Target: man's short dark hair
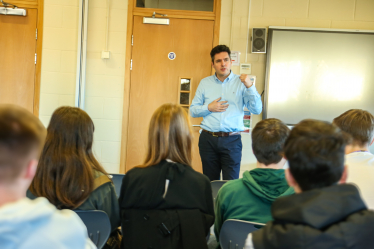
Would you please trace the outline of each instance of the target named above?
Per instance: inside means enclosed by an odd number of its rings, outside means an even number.
[[[352,109],[345,112],[333,120],[333,123],[339,127],[343,131],[351,135],[353,139],[353,144],[363,146],[371,142],[373,138],[374,126],[374,116],[367,111],[359,109]]]
[[[18,177],[22,170],[26,167],[29,160],[37,158],[42,148],[46,134],[46,130],[39,119],[25,109],[17,106],[9,105],[0,105],[0,183],[11,182]],[[31,153],[35,153],[35,158],[33,158]]]
[[[300,122],[293,128],[285,144],[285,155],[289,163],[290,172],[303,191],[326,187],[338,183],[344,170],[344,160],[345,148],[347,139],[343,133],[338,127],[331,123],[317,120],[308,119]]]
[[[280,162],[283,156],[283,150],[284,144],[290,132],[290,130],[281,120],[273,118],[269,118],[271,119],[266,119],[259,122],[252,131],[252,146],[253,152],[258,162],[268,165]]]
[[[211,50],[210,55],[213,63],[214,63],[214,59],[215,55],[220,53],[223,52],[227,52],[230,58],[231,58],[231,52],[229,48],[225,45],[219,45],[215,47]]]

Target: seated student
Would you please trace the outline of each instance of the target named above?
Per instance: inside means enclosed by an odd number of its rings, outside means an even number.
[[[289,163],[289,168],[286,172],[286,177],[289,185],[294,187],[297,194],[277,199],[273,204],[272,211],[274,221],[268,222],[266,226],[248,235],[246,248],[264,249],[309,248],[327,249],[334,248],[369,249],[374,248],[374,238],[372,234],[374,227],[374,212],[368,210],[360,196],[358,190],[354,185],[344,184],[347,176],[347,170],[344,164],[344,153],[346,142],[346,138],[341,130],[336,126],[326,122],[314,120],[303,120],[291,130],[290,135],[285,144],[285,155]]]
[[[114,186],[108,177],[106,172],[94,156],[92,150],[94,127],[92,120],[86,112],[78,108],[65,106],[58,108],[52,115],[47,131],[47,135],[45,145],[41,155],[35,177],[26,196],[32,199],[41,196],[46,198],[59,209],[94,210],[101,210],[107,213],[110,219],[112,231],[112,238],[117,238],[117,229],[120,225],[120,214],[118,202]]]
[[[38,158],[44,142],[46,132],[44,127],[41,123],[35,116],[24,109],[19,107],[7,105],[0,105],[0,249],[50,248],[58,248],[62,249],[81,248],[96,248],[88,237],[86,228],[78,216],[73,212],[69,210],[59,211],[44,198],[38,198],[35,200],[30,200],[26,198],[26,191],[34,176],[38,162]]]
[[[272,219],[271,214],[271,205],[277,197],[293,194],[294,190],[288,186],[283,168],[286,161],[283,157],[283,149],[284,143],[288,136],[290,131],[288,127],[281,121],[277,119],[272,118],[260,121],[253,130],[251,135],[253,152],[257,160],[257,168],[243,173],[243,178],[227,182],[219,191],[216,200],[215,210],[216,216],[214,227],[217,241],[219,240],[219,234],[224,221],[228,219],[236,219],[261,223],[265,223]]]
[[[374,182],[373,184],[374,176],[374,155],[369,152],[369,146],[373,143],[374,133],[374,116],[370,113],[364,110],[356,109],[352,109],[342,114],[333,120],[333,123],[337,125],[342,130],[352,136],[353,142],[347,146],[345,151],[346,155],[346,164],[349,170],[349,175],[347,181],[356,184],[359,188],[362,196],[369,209],[374,209]]]
[[[180,106],[172,104],[164,104],[155,111],[150,122],[148,136],[148,148],[144,164],[136,167],[127,172],[126,176],[123,180],[119,201],[121,210],[123,236],[121,248],[147,249],[151,248],[174,249],[200,249],[207,248],[206,237],[214,220],[214,215],[212,191],[209,179],[204,175],[195,171],[191,166],[192,135],[191,126],[187,112]]]

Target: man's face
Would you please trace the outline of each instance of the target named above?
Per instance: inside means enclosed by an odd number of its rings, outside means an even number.
[[[231,67],[232,63],[231,58],[230,58],[228,53],[226,52],[223,52],[219,53],[214,56],[214,60],[212,63],[212,65],[216,72],[217,76],[224,77],[230,74]]]

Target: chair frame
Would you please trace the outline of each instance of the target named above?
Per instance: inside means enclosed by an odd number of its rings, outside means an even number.
[[[234,219],[228,219],[223,224],[221,229],[219,239],[220,245],[222,249],[240,249],[244,248],[245,244],[248,234],[259,229],[254,226],[265,226],[265,224]]]
[[[80,217],[87,229],[88,236],[95,245],[100,249],[105,245],[110,235],[111,231],[111,225],[110,220],[108,216],[104,211],[98,210],[72,210]]]
[[[114,174],[109,174],[112,181],[114,185],[116,192],[117,197],[119,198],[123,179],[125,176],[125,174],[119,174],[115,173],[117,174],[112,173]],[[114,178],[118,178],[116,177],[121,177],[121,181],[120,182],[116,181],[114,181]]]
[[[216,198],[217,195],[219,190],[223,185],[229,181],[230,180],[213,180],[215,181],[211,181],[212,190],[214,189],[212,188],[216,185],[220,185],[220,184],[222,185],[218,188],[217,193],[213,193],[213,198]]]

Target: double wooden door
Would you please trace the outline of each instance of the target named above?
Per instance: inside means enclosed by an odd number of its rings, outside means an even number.
[[[0,103],[16,104],[25,108],[32,112],[34,111],[35,79],[35,72],[36,68],[35,61],[36,45],[37,41],[36,38],[37,16],[38,9],[27,9],[27,16],[20,16],[0,15]]]
[[[143,163],[145,156],[147,141],[148,128],[150,119],[154,111],[161,105],[165,103],[179,103],[180,78],[187,78],[191,79],[191,84],[190,103],[192,100],[200,80],[211,74],[211,62],[209,54],[213,45],[213,31],[214,21],[208,20],[177,19],[170,18],[170,25],[163,25],[143,24],[143,17],[139,16],[134,16],[132,60],[132,65],[130,89],[129,112],[127,138],[126,170]],[[199,127],[194,127],[193,160],[193,165],[194,169],[201,172],[201,161],[198,149]],[[193,125],[199,125],[202,119],[200,118],[192,118]],[[167,55],[172,51],[175,55],[175,59],[171,60]]]

